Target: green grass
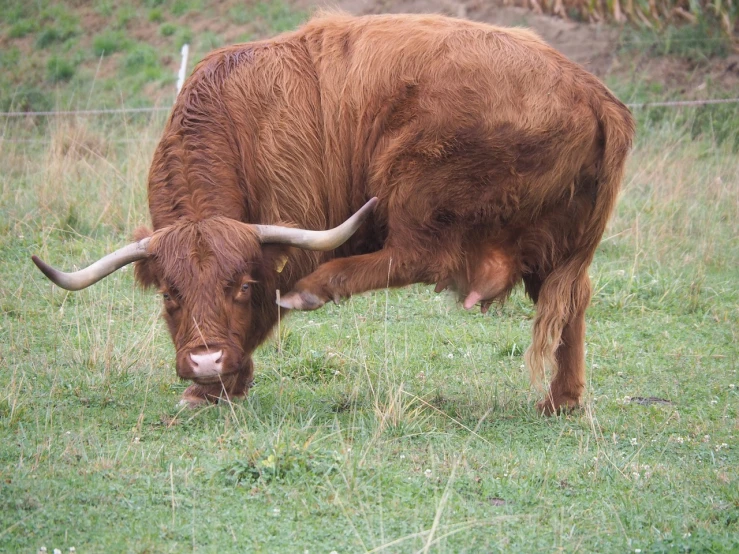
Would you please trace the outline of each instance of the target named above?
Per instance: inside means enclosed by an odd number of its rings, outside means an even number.
[[[646,52],[653,56],[674,56],[686,59],[695,63],[704,62],[716,57],[725,57],[732,51],[732,38],[724,33],[718,25],[711,25],[702,19],[694,25],[675,26],[671,25],[659,30],[635,27],[626,27],[620,39],[621,43],[621,48],[625,53],[634,54],[641,54]]]
[[[95,36],[92,43],[93,48],[93,52],[97,57],[108,56],[116,52],[124,50],[128,47],[129,41],[124,32],[112,30],[109,29]]]
[[[155,294],[137,289],[129,268],[80,293],[66,293],[50,285],[29,262],[33,252],[62,267],[78,266],[124,243],[137,225],[146,222],[145,172],[164,118],[52,122],[43,132],[50,143],[0,143],[0,359],[0,551],[33,551],[41,546],[82,551],[380,551],[391,552],[434,551],[731,552],[739,548],[737,324],[739,320],[739,161],[729,145],[706,132],[694,137],[683,116],[653,120],[644,113],[620,204],[591,270],[595,293],[588,315],[588,387],[583,410],[564,417],[541,419],[532,407],[539,396],[529,384],[521,353],[529,343],[533,307],[520,291],[490,315],[467,312],[429,287],[377,292],[314,313],[294,314],[256,355],[257,380],[248,400],[188,412],[175,406],[186,385],[175,378],[172,348]]]

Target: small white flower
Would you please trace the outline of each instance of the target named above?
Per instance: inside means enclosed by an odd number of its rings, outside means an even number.
[[[632,446],[636,446],[638,443],[637,438],[632,438],[630,439],[630,443]]]
[[[426,469],[424,473],[424,475],[428,478],[430,478],[432,475],[432,470],[430,469]]]
[[[337,554],[339,553],[335,550],[333,550],[328,554]]]
[[[453,353],[449,353],[447,356],[449,359],[453,359],[454,357]]]
[[[134,443],[138,443],[140,442],[140,438],[138,437],[134,437],[133,443],[134,441]]]
[[[641,553],[641,549],[637,548],[634,552],[638,554]]]
[[[279,516],[280,512],[280,508],[279,507],[275,507],[273,510],[273,515],[275,516]]]
[[[735,387],[735,384],[731,383],[733,384],[729,384],[729,388],[732,389],[736,388]]]
[[[53,554],[61,554],[61,550],[56,548],[53,550]]]
[[[400,457],[401,460],[405,459],[405,455],[403,454],[401,454]]]
[[[313,324],[314,322],[314,320],[309,320],[308,322],[309,324]]]
[[[76,548],[73,546],[69,548],[69,553],[71,554],[75,554],[76,552]]]
[[[689,532],[683,534],[683,538],[688,538],[692,536],[693,535]]]
[[[679,444],[683,444],[684,442],[684,441],[683,437],[679,436],[675,437],[675,442],[677,442]]]
[[[714,405],[718,403],[718,401],[716,400],[712,400],[711,399],[710,404]]]
[[[47,552],[47,548],[45,546],[41,546],[38,552],[41,553],[45,553]]]
[[[596,455],[594,458],[593,456],[593,461],[598,461],[598,457]]]

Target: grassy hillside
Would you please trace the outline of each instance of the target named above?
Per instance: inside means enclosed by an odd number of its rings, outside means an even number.
[[[179,0],[171,1],[149,0],[120,3],[104,0],[92,2],[11,1],[4,3],[0,20],[0,110],[41,110],[98,107],[133,106],[168,103],[172,101],[182,45],[188,42],[192,49],[190,68],[208,51],[224,44],[249,40],[295,27],[306,16],[281,2],[241,2],[232,0],[211,5],[201,0]]]

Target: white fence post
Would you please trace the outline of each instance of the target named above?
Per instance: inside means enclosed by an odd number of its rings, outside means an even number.
[[[177,88],[177,94],[179,94],[184,82],[187,65],[188,56],[189,50],[189,44],[183,44],[181,51],[181,58],[182,56],[181,65],[178,73]]]

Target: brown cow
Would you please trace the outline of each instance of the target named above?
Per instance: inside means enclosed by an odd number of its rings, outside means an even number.
[[[198,65],[179,96],[153,159],[149,177],[149,201],[154,231],[139,230],[138,240],[104,270],[108,272],[137,258],[136,277],[143,286],[157,286],[163,295],[166,319],[176,348],[178,375],[196,382],[184,394],[189,402],[246,394],[253,375],[251,355],[277,322],[276,290],[291,291],[279,300],[284,309],[309,309],[365,291],[420,282],[457,289],[466,308],[504,298],[520,280],[537,306],[532,343],[525,358],[537,383],[547,368],[555,372],[548,396],[537,407],[546,414],[578,405],[584,386],[584,314],[591,295],[588,269],[617,197],[635,126],[629,111],[597,79],[528,32],[436,16],[352,16],[324,13],[296,31],[266,41],[230,46],[211,53]],[[369,221],[343,245],[323,254],[285,245],[281,233],[259,237],[258,223],[320,230],[339,224],[372,197],[380,199]],[[294,246],[306,247],[305,241],[287,240]]]

